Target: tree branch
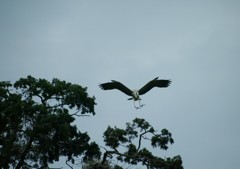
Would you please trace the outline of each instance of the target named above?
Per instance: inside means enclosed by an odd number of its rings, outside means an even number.
[[[24,163],[25,158],[31,147],[33,141],[33,137],[30,137],[30,138],[25,149],[22,154],[18,163],[16,167],[16,169],[20,169]]]
[[[139,142],[137,150],[138,153],[141,147],[141,142],[143,137],[144,139],[144,135],[149,132],[151,131],[148,131],[150,130],[146,131],[141,134],[140,134],[139,138]]]
[[[72,169],[74,168],[68,164],[68,160],[66,160],[66,165],[67,165]]]

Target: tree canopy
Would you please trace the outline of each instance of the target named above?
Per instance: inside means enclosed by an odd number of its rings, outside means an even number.
[[[77,127],[72,124],[76,116],[80,116],[86,114],[95,114],[94,109],[95,101],[95,97],[89,97],[86,91],[87,89],[80,86],[80,85],[68,83],[57,79],[54,79],[50,82],[44,79],[39,79],[29,76],[26,78],[22,78],[13,84],[9,82],[0,82],[0,160],[1,158],[0,168],[8,168],[12,166],[16,168],[27,168],[31,167],[40,168],[44,168],[48,167],[48,164],[59,160],[59,156],[66,156],[68,161],[74,162],[74,157],[81,155],[84,155],[84,159],[95,158],[100,158],[100,152],[96,142],[89,143],[90,137],[85,133],[80,132]]]
[[[167,150],[169,144],[173,144],[174,142],[172,135],[167,129],[162,129],[160,133],[156,130],[144,119],[139,118],[135,118],[131,123],[126,123],[126,129],[121,129],[116,127],[112,128],[109,125],[107,129],[104,133],[104,141],[107,147],[110,147],[110,150],[106,150],[103,156],[102,164],[104,164],[108,157],[113,157],[113,155],[116,155],[117,160],[131,165],[135,165],[140,164],[147,167],[147,169],[183,169],[181,157],[179,155],[172,158],[168,157],[169,158],[161,158],[156,156],[151,153],[151,151],[141,145],[144,139],[149,142],[153,148],[159,148],[162,150]]]
[[[136,118],[130,123],[126,123],[126,128],[122,129],[121,128],[108,126],[103,135],[105,146],[100,146],[94,142],[90,142],[90,136],[86,133],[81,132],[73,123],[76,117],[95,115],[94,105],[96,105],[94,97],[90,97],[87,92],[87,88],[76,84],[72,84],[55,78],[51,81],[44,79],[37,79],[29,75],[27,78],[21,78],[13,84],[7,81],[0,82],[0,168],[14,168],[18,169],[37,168],[49,168],[49,164],[59,161],[59,157],[64,156],[69,167],[72,168],[69,163],[74,164],[77,157],[81,157],[83,162],[82,169],[123,169],[123,165],[111,164],[113,157],[122,164],[126,164],[131,166],[138,165],[144,166],[148,169],[183,169],[182,164],[182,160],[180,156],[162,158],[155,155],[150,151],[149,147],[167,150],[170,144],[174,143],[172,135],[167,129],[157,130],[144,119]],[[144,147],[148,142],[150,146]],[[104,151],[101,153],[100,148]]]

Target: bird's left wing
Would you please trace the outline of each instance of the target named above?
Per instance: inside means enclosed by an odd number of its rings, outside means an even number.
[[[168,87],[170,85],[171,81],[169,80],[158,80],[158,78],[156,78],[152,80],[145,85],[138,91],[139,95],[142,95],[146,93],[154,87]]]
[[[117,89],[121,91],[129,96],[132,96],[132,91],[124,85],[121,83],[117,81],[113,80],[111,81],[113,82],[104,83],[99,85],[100,88],[104,90],[108,90]]]

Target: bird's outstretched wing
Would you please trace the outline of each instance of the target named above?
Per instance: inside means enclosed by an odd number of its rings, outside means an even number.
[[[117,89],[121,91],[127,95],[130,96],[132,96],[132,91],[124,85],[121,83],[117,81],[113,80],[111,81],[113,82],[104,83],[99,85],[100,88],[104,90],[108,90]]]
[[[169,80],[158,80],[158,77],[154,79],[149,82],[145,85],[138,91],[139,95],[142,95],[146,93],[154,87],[168,87],[170,85],[171,81]]]

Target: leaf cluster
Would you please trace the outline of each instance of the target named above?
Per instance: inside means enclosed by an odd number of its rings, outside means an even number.
[[[49,163],[53,163],[54,161],[58,161],[60,156],[66,156],[68,161],[74,162],[74,158],[83,154],[85,159],[98,158],[100,157],[100,152],[96,143],[89,143],[90,137],[85,133],[80,132],[75,125],[72,125],[76,117],[86,113],[95,115],[94,109],[95,101],[95,97],[89,97],[86,91],[87,89],[80,86],[80,85],[68,83],[54,78],[51,82],[44,79],[36,79],[29,75],[27,78],[22,78],[13,84],[9,82],[0,82],[0,160],[1,158],[0,168],[9,168],[10,165],[16,168],[31,167],[39,168],[40,167],[47,167]],[[71,115],[70,111],[75,111]]]
[[[174,143],[171,133],[166,129],[162,129],[160,132],[156,130],[144,119],[136,118],[130,123],[126,123],[126,128],[122,129],[121,128],[108,126],[103,135],[104,141],[109,150],[105,149],[101,162],[100,160],[101,154],[99,146],[94,142],[90,142],[90,138],[87,133],[82,133],[73,123],[76,117],[88,115],[90,114],[95,115],[94,106],[96,105],[94,97],[88,97],[87,88],[76,84],[72,84],[55,78],[51,81],[44,79],[37,79],[29,75],[27,78],[21,78],[13,84],[5,81],[0,82],[0,168],[8,168],[12,167],[17,169],[24,168],[48,168],[48,164],[59,160],[60,155],[67,157],[67,162],[75,163],[76,157],[83,156],[84,169],[93,168],[99,169],[103,168],[116,169],[122,169],[119,165],[112,166],[108,159],[116,156],[117,160],[132,165],[142,164],[149,169],[183,169],[181,157],[179,156],[163,158],[158,157],[153,154],[146,148],[144,143],[149,143],[152,147],[161,150],[167,150],[169,145]]]
[[[134,165],[141,163],[143,165],[147,166],[148,169],[182,169],[182,161],[180,156],[176,156],[172,158],[168,158],[164,159],[153,155],[148,149],[142,146],[143,140],[147,140],[151,144],[153,148],[158,148],[162,150],[167,150],[169,144],[173,144],[174,142],[172,135],[167,129],[162,129],[160,133],[156,130],[144,119],[139,118],[135,118],[132,123],[126,123],[126,129],[121,129],[116,127],[112,128],[109,125],[107,129],[104,133],[104,140],[106,145],[112,149],[108,150],[104,153],[102,164],[105,162],[108,157],[112,157],[112,155],[116,155],[118,160],[129,164]],[[121,147],[125,147],[125,151],[120,151]],[[134,140],[138,142],[134,144]]]

